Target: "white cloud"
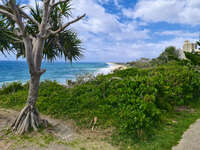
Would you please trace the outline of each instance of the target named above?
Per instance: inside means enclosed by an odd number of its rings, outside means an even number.
[[[153,58],[157,57],[163,52],[166,47],[171,46],[171,45],[176,47],[177,48],[182,48],[185,38],[180,37],[178,38],[174,38],[170,40],[168,40],[152,43],[154,42],[150,42],[138,41],[134,43],[120,42],[113,43],[108,45],[102,45],[106,42],[97,38],[95,43],[91,44],[93,43],[87,45],[87,49],[85,54],[85,58],[83,60],[88,61],[86,60],[95,61],[103,61],[107,62],[110,61],[125,62],[132,61],[138,59],[142,57]],[[189,38],[187,39],[194,43],[195,39],[193,38]]]
[[[131,18],[133,18],[134,10],[131,8],[123,8],[122,11],[124,16]]]
[[[139,54],[143,55],[141,51],[134,51],[135,47],[131,47],[133,43],[138,41],[148,39],[150,38],[149,33],[150,31],[145,29],[141,30],[138,27],[139,23],[133,20],[128,22],[123,22],[119,21],[119,16],[106,12],[105,8],[96,1],[94,0],[78,0],[73,2],[73,8],[75,8],[73,13],[74,17],[85,13],[87,14],[87,18],[73,25],[72,24],[72,28],[76,30],[79,34],[82,40],[83,40],[83,44],[85,48],[85,60],[96,61],[123,61],[130,60],[136,58]]]
[[[129,40],[135,40],[144,39],[148,39],[150,38],[149,34],[149,30],[146,29],[142,30],[138,30],[137,27],[137,23],[133,21],[129,23],[119,24],[118,25],[120,26],[120,30],[117,32],[112,32],[108,34],[113,38],[118,41]]]
[[[141,57],[146,57],[151,58],[156,57],[163,51],[165,47],[172,45],[181,48],[185,39],[194,41],[198,36],[196,33],[183,31],[181,29],[173,31],[169,30],[160,32],[153,33],[153,36],[157,37],[162,36],[173,36],[173,39],[162,41],[158,40],[154,42],[149,42],[152,37],[151,36],[152,33],[150,29],[145,29],[146,22],[141,21],[139,22],[134,19],[135,17],[139,17],[146,21],[151,21],[155,22],[165,20],[169,22],[175,22],[180,19],[181,12],[177,11],[184,6],[186,1],[187,1],[187,8],[191,8],[198,9],[200,5],[199,1],[189,0],[180,0],[180,4],[177,6],[175,5],[178,0],[140,0],[135,9],[122,9],[123,14],[131,19],[128,21],[120,21],[121,17],[116,14],[112,14],[107,12],[101,3],[109,2],[109,0],[73,0],[73,5],[72,3],[74,17],[81,15],[86,12],[87,17],[83,20],[74,24],[70,27],[76,31],[77,31],[83,41],[83,46],[85,49],[84,57],[83,61],[115,61],[124,62],[131,61],[137,59]],[[31,0],[29,5],[34,6],[34,1],[36,0]],[[174,16],[168,19],[167,11],[169,12],[169,16]],[[192,12],[188,12],[185,17]],[[154,3],[155,10],[152,8]],[[119,4],[117,0],[115,5]],[[139,28],[143,25],[143,29]],[[4,59],[2,56],[0,59]]]
[[[172,36],[186,38],[196,38],[197,39],[199,35],[198,33],[194,32],[190,32],[179,30],[165,30],[167,31],[158,32],[154,33],[157,35],[164,36]]]
[[[134,18],[140,18],[145,21],[150,22],[162,22],[162,21],[170,23],[175,23],[186,24],[195,25],[200,24],[200,1],[198,0],[141,0],[137,3],[135,8],[124,9],[123,12],[127,17]]]
[[[111,0],[99,0],[97,1],[101,4],[106,4]]]
[[[106,44],[106,41],[100,37],[92,36],[91,37],[91,38],[95,39],[85,45],[86,51],[85,49],[84,55],[85,57],[81,60],[84,61],[91,61],[95,62],[102,61],[107,62],[111,61],[116,62],[125,62],[132,61],[138,59],[142,57],[153,58],[157,57],[165,48],[171,45],[172,45],[178,48],[181,48],[185,39],[186,38],[175,38],[171,40],[162,41],[158,42],[155,43],[151,42],[138,41],[134,43],[128,43],[124,41],[122,42],[118,42]],[[6,57],[0,57],[0,60],[11,60],[15,59],[15,56],[10,55],[12,56]],[[196,40],[192,38],[191,39],[187,39],[193,42]]]
[[[137,28],[142,25],[143,26],[148,25],[143,22],[137,22],[133,17],[132,21],[126,22],[119,22],[119,16],[106,12],[105,8],[96,1],[94,0],[78,0],[73,2],[73,7],[75,8],[73,13],[75,16],[80,15],[83,13],[87,13],[87,18],[77,23],[72,26],[80,35],[81,39],[83,40],[83,44],[85,48],[85,58],[82,60],[97,61],[124,61],[124,62],[133,60],[137,58],[143,57],[147,57],[151,58],[156,57],[164,50],[164,48],[170,45],[173,45],[179,48],[181,47],[185,39],[186,38],[193,41],[196,36],[196,33],[193,33],[181,31],[164,31],[156,34],[160,34],[161,36],[174,35],[174,38],[171,40],[162,41],[153,43],[154,42],[147,42],[144,40],[152,38],[150,36],[151,31],[145,29],[141,30]],[[179,5],[175,7],[180,7]],[[122,10],[125,11],[125,9]]]
[[[100,5],[96,2],[92,0],[75,0],[77,1],[72,1],[74,2],[72,6],[75,8],[73,14],[76,15],[86,13],[87,17],[88,18],[84,21],[81,21],[81,27],[91,32],[98,33],[105,33],[118,30],[119,28],[117,25],[118,21],[117,20],[117,16],[112,14],[107,13],[105,12],[105,8]],[[80,23],[79,24],[80,26]]]
[[[114,3],[117,8],[121,8],[123,6],[120,5],[118,0],[114,0]]]

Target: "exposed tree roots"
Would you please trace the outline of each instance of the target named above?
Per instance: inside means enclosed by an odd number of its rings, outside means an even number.
[[[34,129],[32,130],[37,131],[40,125],[41,126],[47,127],[48,125],[48,121],[44,120],[41,119],[39,115],[39,113],[36,107],[34,107],[31,105],[26,105],[20,113],[14,122],[11,126],[11,129],[17,133],[18,134],[22,134],[26,132],[30,129]]]

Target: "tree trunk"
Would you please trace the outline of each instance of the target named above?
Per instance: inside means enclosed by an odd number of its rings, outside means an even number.
[[[22,110],[18,116],[15,121],[11,126],[13,131],[16,131],[17,134],[22,134],[30,129],[34,129],[34,131],[37,131],[38,127],[44,125],[46,128],[48,124],[49,123],[45,120],[42,120],[39,115],[39,113],[36,107],[36,103],[38,96],[39,85],[40,79],[41,74],[31,74],[31,79],[29,85],[29,94],[27,99],[27,103],[25,107]]]

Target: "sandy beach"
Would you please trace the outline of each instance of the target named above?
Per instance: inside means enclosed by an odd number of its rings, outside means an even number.
[[[110,62],[106,64],[109,64],[112,71],[113,71],[117,69],[126,69],[128,67],[125,65],[119,64],[111,62]]]
[[[72,80],[74,81],[76,79],[74,74],[74,79],[71,78],[71,76],[73,76],[73,71],[77,72],[78,69],[80,69],[80,73],[81,75],[81,70],[84,69],[84,65],[85,65],[86,70],[88,69],[88,73],[92,74],[96,76],[97,75],[102,74],[106,75],[113,72],[114,70],[119,69],[124,69],[128,67],[126,65],[110,62],[105,64],[107,64],[107,65],[103,64],[102,67],[97,69],[95,67],[92,63],[93,67],[94,68],[90,68],[90,63],[88,67],[87,65],[83,64],[80,64],[80,66],[76,66],[76,64],[72,65],[74,66],[66,66],[66,64],[65,63],[45,64],[45,67],[47,67],[47,72],[48,73],[44,74],[45,79],[53,80],[57,80],[59,84],[66,84],[66,80]],[[9,74],[5,75],[7,74],[1,75],[0,73],[0,89],[3,84],[3,82],[9,84],[10,83],[19,81],[23,83],[23,84],[27,82],[29,79],[29,78],[28,74],[23,73],[26,72],[26,68],[24,67],[24,69],[21,69],[21,72],[18,72],[18,78],[15,78],[14,70],[13,72],[9,72]],[[13,66],[13,68],[17,68],[19,66],[15,66],[18,65],[25,66],[27,64],[24,62],[2,62],[5,63],[11,67]],[[97,70],[94,72],[90,72],[90,69],[94,70],[95,69]],[[5,70],[1,72],[7,72],[10,70]],[[3,80],[1,83],[1,79],[3,79],[6,78],[6,80]],[[59,74],[56,74],[56,72],[59,72]],[[55,69],[57,67],[60,69]],[[54,78],[58,76],[58,77],[59,78]],[[105,67],[103,67],[103,65],[105,65]],[[79,73],[78,71],[77,75]],[[61,79],[59,79],[60,76]],[[12,78],[7,78],[10,77]],[[72,74],[70,74],[71,72]]]
[[[113,72],[114,70],[119,69],[125,69],[128,67],[124,65],[111,62],[108,62],[110,63],[106,63],[109,65],[105,68],[102,68],[96,71],[98,72],[94,73],[94,75],[97,75],[102,74],[106,75]]]

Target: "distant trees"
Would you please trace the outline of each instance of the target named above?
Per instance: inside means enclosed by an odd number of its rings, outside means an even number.
[[[166,48],[165,48],[164,52],[163,52],[158,56],[160,57],[154,58],[151,60],[147,58],[142,58],[138,60],[127,63],[128,65],[140,68],[144,68],[151,67],[155,65],[164,64],[170,62],[168,61],[179,60],[179,54],[180,56],[179,50],[177,50],[174,46],[170,46]]]
[[[162,63],[166,63],[173,60],[178,60],[179,58],[179,52],[174,46],[170,46],[166,48],[164,52],[163,51],[157,59],[159,61]]]
[[[126,63],[131,66],[133,66],[139,68],[146,68],[151,66],[150,61],[150,59],[146,58],[139,58],[141,59],[134,61]]]

